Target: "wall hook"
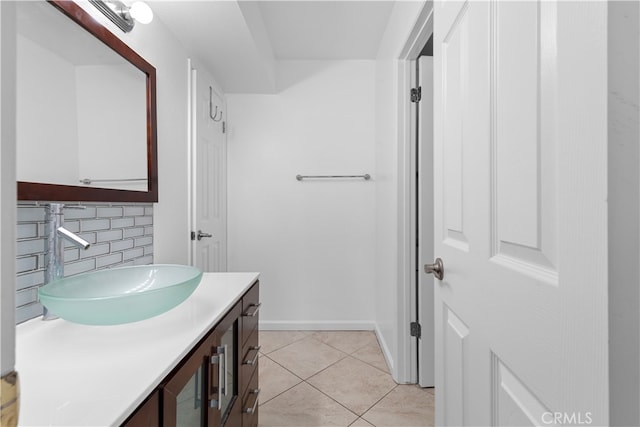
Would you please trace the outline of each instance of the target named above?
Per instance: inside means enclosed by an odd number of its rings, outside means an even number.
[[[211,86],[210,87],[210,99],[209,103],[210,111],[210,117],[213,121],[218,122],[222,120],[222,117],[223,113],[221,109],[220,111],[220,116],[218,119],[218,107],[216,104],[215,109],[215,114],[213,111],[213,90]]]

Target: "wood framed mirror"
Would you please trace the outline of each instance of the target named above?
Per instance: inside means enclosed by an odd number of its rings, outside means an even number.
[[[156,69],[73,1],[48,0],[48,2],[18,2],[17,24],[18,34],[17,65],[18,69],[17,102],[17,150],[18,200],[121,202],[158,202],[156,83]],[[68,70],[66,74],[56,74],[59,70]]]

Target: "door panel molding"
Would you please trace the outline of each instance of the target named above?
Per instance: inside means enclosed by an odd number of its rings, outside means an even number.
[[[468,67],[464,60],[468,55],[468,43],[467,12],[470,4],[466,1],[462,6],[457,16],[442,43],[442,74],[448,76],[443,82],[443,95],[440,107],[444,112],[443,133],[444,143],[443,167],[447,172],[446,177],[442,182],[444,230],[444,243],[461,251],[469,252],[469,241],[464,231],[464,204],[465,134],[464,130],[465,118],[465,107],[468,95],[467,86],[468,79],[467,72]]]
[[[553,414],[517,376],[504,364],[496,354],[491,352],[492,372],[492,426],[517,426],[544,425],[553,419]]]
[[[510,3],[492,2],[490,8],[490,103],[491,125],[490,135],[491,163],[491,204],[492,262],[553,285],[558,285],[557,256],[557,179],[555,171],[557,162],[555,122],[557,93],[557,48],[554,36],[557,32],[557,15],[555,3],[538,1],[534,3]],[[512,108],[515,104],[527,108]]]
[[[469,335],[469,329],[465,323],[456,315],[450,307],[444,304],[442,312],[444,316],[443,323],[444,329],[443,333],[444,341],[444,386],[437,389],[436,393],[443,393],[445,397],[444,414],[445,425],[457,426],[461,426],[465,425],[465,366],[469,366],[466,359],[469,355],[465,351],[465,344]]]

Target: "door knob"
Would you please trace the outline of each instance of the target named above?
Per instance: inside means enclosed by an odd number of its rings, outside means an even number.
[[[433,264],[425,264],[424,266],[424,270],[426,274],[432,274],[439,280],[443,280],[444,274],[444,267],[443,262],[441,258],[437,258]]]
[[[212,234],[208,233],[205,233],[200,230],[198,230],[197,235],[197,240],[199,241],[203,239],[201,238],[209,238],[213,237]]]

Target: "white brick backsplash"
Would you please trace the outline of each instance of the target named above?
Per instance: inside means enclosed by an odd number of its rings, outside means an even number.
[[[17,258],[16,267],[17,273],[22,273],[35,270],[37,269],[37,262],[38,258],[35,254],[27,257]]]
[[[152,225],[153,222],[152,217],[148,216],[145,216],[141,217],[135,217],[135,225],[137,226]]]
[[[15,306],[20,307],[32,303],[37,300],[37,288],[30,288],[16,292]]]
[[[151,256],[144,256],[146,257],[138,258],[134,259],[134,265],[147,265],[153,263],[153,257]]]
[[[128,249],[133,248],[134,246],[134,240],[132,239],[125,239],[127,240],[113,241],[110,243],[110,252],[122,251]]]
[[[153,239],[151,236],[137,238],[135,238],[135,245],[136,247],[140,246],[144,246],[149,245],[153,243]]]
[[[100,242],[107,242],[115,240],[119,240],[123,238],[123,230],[121,229],[117,229],[113,230],[100,232],[97,233],[97,241]]]
[[[128,217],[130,218],[124,218],[112,219],[111,222],[111,228],[121,228],[132,227],[135,225],[135,221],[133,217]]]
[[[79,235],[91,243],[91,247],[86,250],[79,249],[71,243],[65,240],[65,277],[98,269],[134,265],[153,264],[153,206],[149,204],[115,204],[81,203],[86,209],[65,209],[65,227]],[[44,222],[45,212],[43,206],[19,206],[17,212],[17,251],[16,263],[18,275],[16,281],[16,322],[20,323],[42,314],[42,306],[37,300],[37,291],[44,281],[46,243]]]
[[[36,239],[32,240],[17,241],[16,254],[18,256],[41,253],[45,250],[45,239]]]
[[[92,218],[96,218],[96,207],[86,206],[85,209],[76,209],[78,208],[65,209],[64,212],[65,220],[78,219]]]
[[[125,206],[124,209],[124,216],[143,216],[145,213],[145,207],[141,206]]]
[[[27,222],[43,222],[45,214],[44,207],[40,206],[41,207],[18,207],[18,221]]]
[[[65,250],[64,253],[64,258],[65,262],[69,262],[79,260],[80,258],[80,250],[81,249],[73,247],[75,248],[70,248]]]
[[[25,239],[34,238],[38,237],[38,223],[30,223],[26,224],[17,224],[17,239]]]
[[[79,233],[80,231],[80,221],[75,220],[69,221],[68,222],[65,218],[64,227],[67,229],[75,233]]]
[[[111,226],[111,221],[108,219],[93,219],[91,220],[85,220],[81,222],[82,232],[90,231],[105,230],[109,230]]]
[[[96,233],[94,232],[87,232],[83,233],[78,233],[79,236],[91,244],[95,244],[96,242]],[[64,239],[64,245],[65,249],[67,248],[71,248],[78,247],[75,244],[68,240]]]
[[[64,277],[68,277],[85,272],[91,271],[96,269],[96,259],[94,258],[84,260],[76,262],[65,263]]]
[[[97,217],[101,218],[105,218],[122,217],[123,215],[123,207],[98,207],[97,210]]]
[[[123,258],[123,254],[122,252],[119,252],[96,258],[96,267],[99,268],[107,266],[116,264],[122,262]]]
[[[44,270],[40,270],[35,272],[25,274],[21,274],[17,276],[16,283],[16,289],[20,290],[35,286],[41,286],[44,282]]]
[[[144,228],[131,228],[127,229],[123,229],[125,238],[131,237],[135,237],[144,235]]]
[[[144,248],[140,247],[134,249],[128,250],[123,253],[124,259],[125,260],[127,260],[144,256]]]
[[[42,315],[43,311],[42,305],[38,302],[33,302],[33,303],[23,306],[16,308],[16,323],[18,324],[23,322],[37,317]]]
[[[80,251],[80,256],[82,259],[91,258],[102,255],[110,253],[110,247],[109,243],[103,243],[99,244],[91,245],[88,249]]]

